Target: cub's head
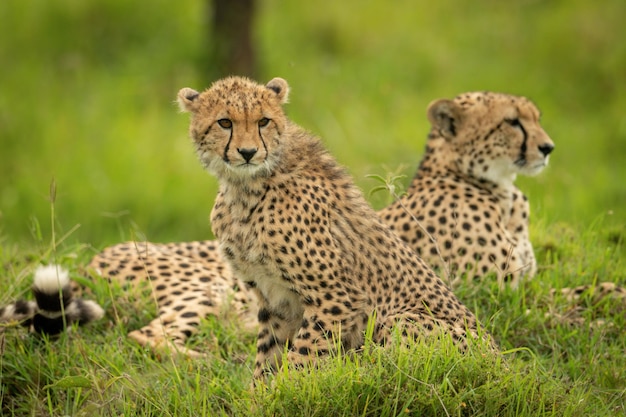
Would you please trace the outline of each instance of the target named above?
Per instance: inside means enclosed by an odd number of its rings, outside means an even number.
[[[526,98],[504,94],[487,92],[474,92],[460,95],[452,100],[443,99],[432,102],[428,109],[428,117],[432,125],[431,138],[438,138],[443,141],[441,148],[453,154],[458,167],[465,175],[498,183],[509,183],[515,179],[516,174],[534,175],[538,173],[548,164],[549,156],[554,148],[553,142],[540,125],[540,112],[534,104]]]
[[[280,137],[286,126],[287,122],[282,106],[288,99],[289,87],[284,79],[274,78],[264,86],[244,77],[229,77],[217,81],[208,89],[201,93],[189,88],[184,88],[179,91],[177,100],[182,111],[191,113],[190,135],[195,144],[198,155],[205,168],[221,179],[243,179],[269,174],[280,156]]]

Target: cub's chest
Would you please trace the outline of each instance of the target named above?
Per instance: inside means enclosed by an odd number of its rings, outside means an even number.
[[[297,252],[303,251],[312,234],[320,234],[327,232],[329,225],[329,194],[324,192],[324,188],[316,182],[300,181],[291,176],[289,180],[269,183],[259,195],[246,195],[240,191],[233,191],[219,194],[212,212],[211,218],[213,231],[220,242],[225,256],[233,262],[263,265],[274,264],[278,270],[282,264],[289,263],[290,258]]]
[[[220,249],[224,257],[231,266],[235,275],[247,282],[253,282],[270,306],[278,308],[289,300],[288,304],[296,303],[297,296],[293,291],[290,281],[282,267],[287,261],[276,254],[277,239],[282,239],[284,234],[278,231],[277,223],[281,223],[272,211],[276,209],[271,199],[261,199],[244,217],[240,206],[234,208],[239,211],[240,215],[220,215],[222,210],[228,213],[228,206],[218,207],[217,216],[212,216],[215,220],[213,226],[220,243]]]
[[[273,213],[266,208],[270,204],[267,192],[257,196],[247,195],[242,191],[239,195],[225,194],[219,194],[211,215],[211,223],[213,231],[220,243],[221,250],[227,260],[237,268],[248,269],[253,265],[262,266],[271,263],[268,257],[268,245],[269,227],[275,222]]]

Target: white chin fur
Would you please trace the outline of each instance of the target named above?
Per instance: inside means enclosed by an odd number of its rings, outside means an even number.
[[[226,163],[220,159],[215,159],[208,161],[202,161],[205,167],[208,171],[219,179],[234,181],[247,181],[256,178],[266,176],[270,173],[271,169],[267,161],[257,165],[245,164],[234,166],[231,164]]]
[[[480,178],[487,180],[500,185],[506,188],[510,187],[516,179],[516,167],[507,160],[497,160],[495,161],[491,161],[489,168],[486,172],[481,172],[479,175]]]
[[[62,288],[69,284],[69,274],[67,270],[57,265],[49,265],[45,266],[40,266],[35,270],[33,288],[41,292],[48,294],[58,292],[60,288]]]
[[[541,172],[547,167],[548,163],[548,159],[547,158],[544,162],[533,165],[535,166],[526,167],[520,171],[522,172],[521,173],[527,176],[533,176],[537,175]]]

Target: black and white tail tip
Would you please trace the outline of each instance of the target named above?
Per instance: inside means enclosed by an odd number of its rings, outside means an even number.
[[[34,275],[32,290],[36,301],[19,300],[13,304],[0,308],[0,322],[16,321],[38,333],[52,335],[60,333],[68,326],[75,322],[81,325],[103,318],[104,310],[94,301],[73,298],[68,271],[56,265],[38,267]]]

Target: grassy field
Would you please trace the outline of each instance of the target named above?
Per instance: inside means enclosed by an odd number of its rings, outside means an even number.
[[[126,339],[125,334],[155,316],[152,301],[92,282],[94,297],[107,308],[106,320],[51,341],[36,339],[11,326],[0,335],[1,415],[558,415],[618,415],[626,413],[626,317],[617,300],[593,304],[591,294],[582,312],[560,297],[550,298],[550,289],[600,281],[626,282],[626,94],[626,34],[623,28],[626,5],[622,0],[518,1],[441,2],[383,1],[308,2],[265,0],[259,3],[256,32],[261,82],[281,75],[293,88],[288,113],[293,120],[320,136],[338,160],[347,166],[365,193],[378,184],[365,175],[395,172],[411,176],[422,153],[428,127],[424,111],[431,100],[473,90],[493,90],[529,96],[542,109],[544,127],[557,145],[548,170],[537,178],[522,178],[517,182],[530,198],[532,211],[531,235],[541,269],[537,277],[514,292],[486,285],[460,288],[459,296],[481,319],[506,351],[502,360],[479,354],[461,356],[442,344],[382,350],[373,347],[361,356],[331,359],[318,372],[279,374],[269,389],[250,390],[252,336],[242,336],[235,323],[206,322],[193,342],[210,354],[202,361],[152,356]],[[59,262],[70,268],[76,278],[89,257],[108,244],[133,238],[157,241],[205,239],[211,236],[208,216],[216,190],[216,180],[201,170],[187,138],[187,117],[178,113],[173,101],[180,87],[206,88],[214,78],[208,61],[204,1],[154,1],[149,5],[121,0],[4,1],[0,2],[0,296],[0,305],[27,294],[33,268],[40,262]],[[369,197],[376,208],[390,201],[382,192]],[[582,324],[569,324],[579,314]]]

